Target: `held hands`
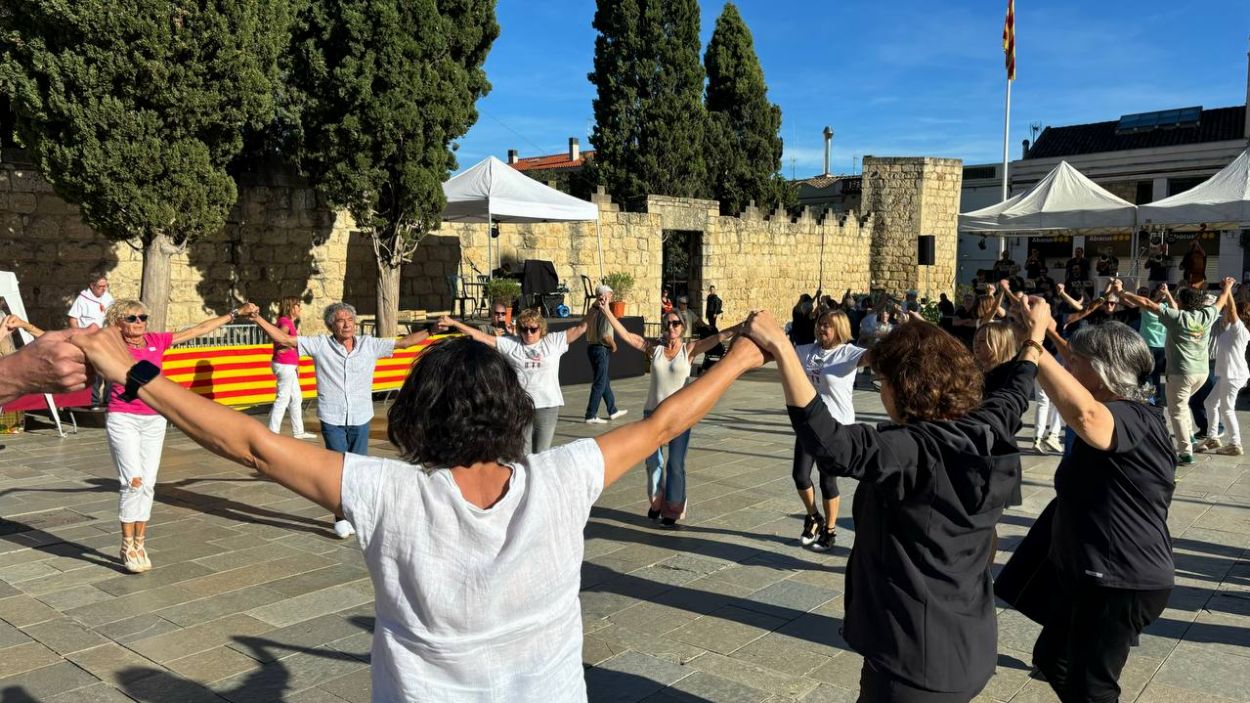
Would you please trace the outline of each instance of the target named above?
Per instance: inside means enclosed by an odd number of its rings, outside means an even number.
[[[0,334],[7,335],[18,329],[22,328],[24,324],[24,321],[16,315],[11,314],[4,317],[0,322]]]
[[[748,336],[737,336],[732,343],[726,357],[742,364],[744,368],[749,369],[758,368],[772,360],[772,356],[761,349],[759,345]]]
[[[767,311],[758,311],[753,313],[739,326],[742,334],[748,337],[756,344],[771,355],[775,355],[776,351],[782,348],[790,343],[782,327],[773,315]]]
[[[1056,289],[1058,293],[1063,294],[1065,291],[1065,284],[1060,282],[1061,283],[1056,283]]]
[[[1021,294],[1018,299],[1025,318],[1030,324],[1032,332],[1035,337],[1044,337],[1045,333],[1054,323],[1050,306],[1043,298]]]
[[[435,328],[441,333],[456,328],[456,321],[449,315],[443,315],[438,321]]]
[[[111,327],[76,335],[69,340],[94,368],[96,372],[112,383],[125,384],[128,371],[135,362],[122,338],[119,330]],[[50,336],[46,335],[40,341]]]
[[[254,319],[259,314],[260,310],[259,306],[251,302],[247,302],[238,308],[238,318],[243,319]]]
[[[6,375],[11,372],[26,393],[59,393],[75,391],[84,388],[92,375],[82,350],[76,340],[91,336],[99,328],[93,325],[85,329],[68,329],[47,333],[5,359],[11,363],[5,366]],[[6,325],[10,318],[5,318]]]
[[[1225,291],[1231,291],[1236,284],[1236,279],[1232,277],[1227,277],[1223,279],[1223,287]]]

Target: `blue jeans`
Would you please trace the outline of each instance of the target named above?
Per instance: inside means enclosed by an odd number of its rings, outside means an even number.
[[[333,425],[322,422],[320,424],[326,448],[334,452],[368,455],[369,422],[359,425]]]
[[[587,347],[588,357],[592,368],[593,378],[589,400],[584,419],[589,419],[597,417],[601,398],[606,404],[609,416],[617,411],[615,397],[610,385],[609,370],[610,352],[607,347],[595,344]]]
[[[676,520],[684,517],[686,500],[686,480],[684,464],[689,445],[691,430],[688,429],[671,440],[667,445],[668,455],[666,465],[663,445],[646,459],[648,497],[651,498],[653,510],[658,502],[660,511],[663,517]],[[644,413],[644,417],[651,415],[649,411]]]

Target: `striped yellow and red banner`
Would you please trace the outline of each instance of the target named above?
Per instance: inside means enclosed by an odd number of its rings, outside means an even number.
[[[1005,62],[1008,80],[1014,80],[1016,76],[1015,35],[1014,6],[1014,0],[1008,0],[1007,10],[1003,34],[1003,48],[1005,55]]]
[[[272,403],[275,399],[276,380],[271,368],[273,349],[272,344],[206,347],[194,347],[171,349],[164,354],[163,375],[202,396],[228,406],[240,408]],[[447,335],[438,335],[407,349],[397,350],[392,357],[378,360],[371,389],[375,392],[395,390],[401,387],[414,361],[434,342]],[[316,382],[313,362],[307,357],[301,357],[299,365],[299,375],[303,398],[316,397]]]

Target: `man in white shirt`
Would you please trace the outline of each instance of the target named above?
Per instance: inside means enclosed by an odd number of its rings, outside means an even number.
[[[103,328],[107,309],[113,304],[115,298],[108,292],[109,285],[106,275],[93,271],[88,280],[88,286],[78,294],[67,314],[67,322],[70,329],[88,328],[93,324]],[[97,375],[92,384],[92,407],[100,407],[104,404],[106,383],[102,376]]]

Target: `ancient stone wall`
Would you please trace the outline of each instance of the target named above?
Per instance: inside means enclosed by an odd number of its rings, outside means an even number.
[[[489,270],[491,263],[549,259],[571,290],[567,302],[576,315],[582,309],[582,275],[599,280],[600,236],[604,273],[629,272],[637,281],[627,309],[652,321],[658,316],[664,232],[677,230],[696,233],[698,241],[691,279],[697,284],[692,306],[701,311],[707,285],[717,285],[730,321],[755,308],[768,308],[784,318],[801,292],[813,292],[822,278],[827,293],[882,288],[895,294],[925,286],[925,274],[915,266],[916,237],[921,233],[937,234],[937,266],[931,267],[930,291],[950,291],[954,281],[957,207],[961,173],[959,161],[927,158],[864,159],[864,213],[829,214],[805,210],[795,219],[783,212],[766,216],[753,207],[738,217],[721,216],[715,201],[650,196],[645,213],[624,213],[603,193],[593,196],[602,213],[597,233],[595,223],[504,224],[489,247],[487,226],[446,223],[423,240],[413,262],[403,268],[400,303],[402,309],[448,310],[452,305],[448,276]],[[279,297],[299,294],[312,314],[331,302],[345,299],[366,314],[375,312],[376,266],[370,241],[354,232],[351,217],[325,208],[301,179],[277,172],[241,178],[239,201],[222,231],[193,244],[173,264],[169,328],[179,328],[226,311],[246,299],[274,311]],[[17,273],[32,322],[52,329],[64,326],[64,314],[92,270],[107,273],[116,297],[138,297],[141,274],[141,254],[126,243],[110,243],[82,224],[77,207],[64,203],[41,177],[22,163],[0,163],[0,269]]]

